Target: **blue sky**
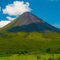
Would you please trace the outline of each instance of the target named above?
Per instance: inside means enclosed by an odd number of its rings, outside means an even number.
[[[32,12],[34,14],[48,23],[52,25],[58,27],[56,28],[60,28],[60,0],[22,0],[25,2],[29,2],[30,6],[29,4],[29,8],[33,9],[31,10],[31,14]],[[8,17],[14,18],[12,20],[18,16],[19,15],[17,15],[13,16],[15,15],[10,15],[7,13],[3,13],[3,9],[7,10],[6,9],[6,6],[10,4],[13,4],[14,1],[23,1],[21,0],[0,0],[0,5],[1,9],[0,14],[0,18],[1,22],[3,20],[8,20],[10,18]],[[8,18],[6,18],[7,16]],[[3,21],[2,23],[4,23]]]

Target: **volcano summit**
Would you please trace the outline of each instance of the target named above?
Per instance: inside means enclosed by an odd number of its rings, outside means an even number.
[[[60,30],[53,26],[52,26],[41,19],[34,15],[28,12],[26,12],[24,13],[16,19],[9,24],[4,27],[3,30],[10,32],[60,32]]]

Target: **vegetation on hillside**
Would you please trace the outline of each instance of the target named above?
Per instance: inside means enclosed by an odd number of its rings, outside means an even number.
[[[32,32],[28,33],[24,32],[10,33],[4,32],[5,33],[0,33],[0,55],[6,54],[4,55],[15,54],[22,54],[31,53],[35,54],[42,53],[60,53],[60,34],[58,33],[51,33],[53,32],[48,33],[44,33]]]
[[[23,55],[22,53],[22,55],[14,54],[14,55],[7,57],[8,56],[4,57],[0,57],[0,60],[60,60],[60,54],[39,54],[33,55],[35,54],[29,54],[31,55],[27,54]]]

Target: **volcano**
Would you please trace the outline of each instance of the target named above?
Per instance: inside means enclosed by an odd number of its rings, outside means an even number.
[[[48,54],[52,53],[55,54],[56,53],[60,53],[60,48],[59,50],[60,46],[60,36],[59,32],[60,34],[60,29],[57,28],[49,24],[36,16],[28,12],[26,12],[24,13],[18,17],[18,18],[14,20],[10,23],[4,27],[0,29],[0,52],[3,56],[7,56],[5,55],[9,56],[13,54],[20,54],[18,55],[23,54],[31,54],[29,53],[34,54],[38,54],[45,53],[43,54],[50,53]],[[47,52],[48,51],[50,52]]]
[[[57,28],[49,24],[36,16],[28,12],[26,12],[24,13],[16,19],[9,24],[4,27],[3,26],[3,30],[10,32],[58,32],[59,34],[60,30],[60,29]]]

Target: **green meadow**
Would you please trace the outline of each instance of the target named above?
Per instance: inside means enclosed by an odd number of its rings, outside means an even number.
[[[60,34],[59,33],[55,33],[54,31],[54,33],[50,32],[51,33],[44,33],[32,32],[28,33],[24,32],[10,33],[4,32],[2,34],[1,32],[0,39],[0,60],[60,60]]]
[[[30,54],[22,55],[14,54],[16,55],[14,55],[7,57],[0,57],[0,60],[60,60],[60,54],[40,54],[32,55],[34,54],[30,55],[32,54],[28,55]]]

